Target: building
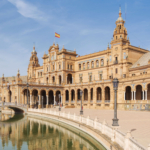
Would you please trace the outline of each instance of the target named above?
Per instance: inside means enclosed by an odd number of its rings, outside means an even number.
[[[114,104],[113,78],[118,78],[119,82],[118,91],[117,95],[118,99],[117,104],[119,109],[128,109],[134,106],[134,104],[140,104],[140,107],[144,107],[146,103],[150,103],[150,53],[148,50],[137,47],[131,45],[128,37],[127,36],[127,30],[124,26],[125,22],[121,16],[121,8],[119,11],[119,16],[116,22],[116,27],[113,32],[113,37],[110,44],[106,50],[101,51],[87,55],[82,56],[78,56],[75,51],[68,50],[63,47],[62,49],[59,49],[59,45],[54,43],[48,50],[48,54],[44,54],[42,58],[43,59],[43,63],[42,67],[38,62],[37,52],[35,51],[35,47],[33,47],[28,68],[28,72],[27,77],[29,85],[28,92],[28,103],[31,107],[38,103],[39,108],[43,107],[43,106],[48,108],[52,105],[58,105],[59,100],[67,107],[80,107],[81,99],[80,94],[80,90],[82,90],[83,94],[82,98],[84,107],[87,108],[108,109],[112,109]],[[27,84],[20,77],[19,71],[16,80],[10,83],[6,82],[4,76],[2,79],[1,90],[1,94],[2,100],[8,102],[12,101],[13,102],[17,101],[17,103],[27,104]],[[61,97],[59,99],[59,93]]]

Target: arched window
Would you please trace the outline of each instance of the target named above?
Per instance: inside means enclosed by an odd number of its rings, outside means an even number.
[[[48,66],[47,68],[47,73],[48,71]]]
[[[93,60],[91,64],[92,68],[94,68],[94,62]]]
[[[59,69],[61,69],[61,65],[59,63]]]
[[[117,41],[117,37],[116,35],[116,39]]]
[[[87,62],[87,69],[89,69],[89,62]]]
[[[79,70],[81,70],[81,64],[79,64]]]
[[[68,65],[68,71],[69,69],[69,63]]]
[[[53,84],[55,81],[55,77],[53,75],[52,80]]]
[[[97,59],[96,63],[96,67],[99,67],[99,61]]]
[[[101,59],[101,66],[104,66],[104,61],[105,60]]]
[[[73,69],[71,64],[70,67],[71,71]]]
[[[83,63],[83,69],[85,69],[85,63]]]

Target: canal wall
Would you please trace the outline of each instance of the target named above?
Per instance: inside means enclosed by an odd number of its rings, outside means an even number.
[[[87,133],[94,138],[103,145],[106,149],[111,150],[122,150],[120,149],[129,150],[146,150],[146,148],[145,148],[135,141],[132,137],[130,132],[129,131],[126,135],[122,133],[116,128],[108,126],[106,122],[104,121],[103,123],[99,122],[97,118],[94,119],[96,120],[93,120],[88,117],[87,118],[73,114],[62,112],[55,111],[44,109],[28,109],[28,114],[31,114],[36,116],[40,116],[41,118],[45,117],[46,118],[57,120],[79,129]],[[147,150],[149,150],[150,146]]]

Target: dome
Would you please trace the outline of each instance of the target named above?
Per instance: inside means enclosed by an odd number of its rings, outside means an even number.
[[[123,21],[123,19],[120,15],[119,18],[118,17],[117,21]]]

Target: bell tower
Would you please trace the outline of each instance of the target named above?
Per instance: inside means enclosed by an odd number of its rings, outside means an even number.
[[[114,30],[113,37],[113,41],[112,39],[111,44],[118,43],[119,42],[123,42],[124,46],[126,43],[130,44],[129,39],[127,39],[127,34],[128,36],[127,31],[124,25],[125,23],[125,22],[122,17],[121,14],[122,16],[121,9],[120,7],[119,12],[119,16],[117,20],[116,21],[116,28]]]

